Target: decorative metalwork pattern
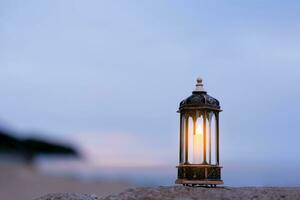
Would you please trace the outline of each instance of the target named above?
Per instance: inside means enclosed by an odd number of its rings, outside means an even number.
[[[187,107],[209,107],[217,109],[220,109],[220,104],[218,100],[212,97],[205,92],[196,92],[194,91],[192,95],[180,102],[179,108],[180,110]]]
[[[220,168],[212,167],[208,168],[207,169],[207,179],[212,179],[210,180],[217,179],[217,180],[221,179],[221,172]]]
[[[202,180],[220,180],[221,178],[221,168],[216,166],[194,166],[196,167],[190,166],[178,166],[178,179],[197,180],[201,181]]]

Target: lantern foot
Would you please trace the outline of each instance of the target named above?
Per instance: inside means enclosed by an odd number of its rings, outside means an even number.
[[[181,179],[177,179],[175,183],[178,184],[182,184],[183,186],[194,187],[201,187],[216,188],[218,184],[219,185],[220,185],[224,184],[222,180],[193,180]]]

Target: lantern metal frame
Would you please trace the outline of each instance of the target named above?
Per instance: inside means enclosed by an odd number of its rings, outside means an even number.
[[[191,96],[181,102],[179,108],[178,112],[180,113],[180,132],[179,155],[179,165],[177,166],[178,174],[175,184],[182,184],[186,186],[210,186],[214,187],[224,183],[221,179],[221,170],[222,166],[220,166],[219,153],[219,114],[222,110],[220,109],[220,105],[218,100],[208,95],[204,90],[202,82],[202,79],[197,79],[196,89],[193,92]],[[198,117],[203,117],[203,151],[200,153],[203,153],[203,162],[199,164],[191,163],[189,161],[189,140],[189,121],[191,117],[193,124],[193,135],[197,134],[196,133],[196,126]],[[211,161],[211,129],[210,129],[209,144],[207,144],[207,121],[211,124],[212,117],[215,117],[215,134],[216,138],[215,143],[215,158],[216,162],[213,164]],[[209,149],[209,157],[207,161],[207,152]],[[207,145],[210,145],[208,150]]]

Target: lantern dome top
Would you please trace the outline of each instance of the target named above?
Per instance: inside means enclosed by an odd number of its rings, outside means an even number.
[[[220,104],[218,100],[214,98],[207,94],[208,93],[204,90],[203,83],[203,79],[201,78],[197,78],[196,83],[196,87],[194,91],[193,90],[192,95],[180,102],[179,108],[179,112],[180,110],[189,109],[199,109],[204,108],[216,110],[220,110]]]

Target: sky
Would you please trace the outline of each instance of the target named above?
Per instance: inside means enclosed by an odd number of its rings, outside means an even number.
[[[81,148],[96,165],[160,165],[175,166],[178,161],[178,148],[179,116],[176,112],[180,101],[189,96],[194,88],[196,78],[200,76],[204,79],[204,86],[209,94],[219,99],[223,111],[220,116],[221,140],[221,161],[224,166],[225,178],[230,179],[229,173],[247,174],[251,168],[258,177],[262,174],[270,177],[268,170],[273,168],[273,175],[287,170],[291,172],[290,176],[284,176],[280,183],[273,179],[268,181],[275,184],[299,184],[291,174],[300,167],[299,124],[300,100],[300,24],[299,1],[288,0],[242,1],[233,0],[223,1],[94,1],[49,0],[43,1],[0,0],[0,121],[3,126],[11,127],[22,136],[35,135],[72,142]]]

